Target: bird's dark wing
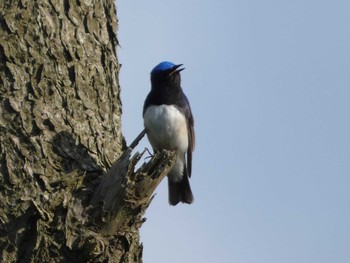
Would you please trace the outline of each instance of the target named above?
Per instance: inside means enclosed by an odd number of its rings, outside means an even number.
[[[152,104],[151,97],[151,91],[147,96],[145,102],[144,101],[143,111],[142,115],[144,116],[146,109]]]
[[[195,147],[195,139],[194,124],[194,120],[189,103],[187,98],[185,95],[185,99],[186,103],[183,106],[184,113],[186,117],[187,126],[188,134],[188,141],[187,160],[187,172],[189,177],[191,177],[192,165],[192,152],[194,151]]]

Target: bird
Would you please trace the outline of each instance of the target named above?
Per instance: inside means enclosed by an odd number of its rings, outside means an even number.
[[[189,181],[192,170],[192,153],[195,147],[195,143],[194,120],[189,102],[181,87],[181,79],[180,72],[184,69],[182,64],[175,65],[173,62],[164,61],[155,66],[150,73],[151,89],[145,100],[143,110],[143,118],[147,136],[154,152],[158,152],[164,149],[172,151],[175,151],[176,158],[175,163],[167,175],[168,179],[169,205],[176,206],[179,202],[184,203],[191,204],[194,200]]]

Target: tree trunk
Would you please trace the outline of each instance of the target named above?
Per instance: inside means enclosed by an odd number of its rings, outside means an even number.
[[[172,153],[162,152],[134,173],[134,166],[141,157],[137,152],[131,159],[131,148],[126,147],[121,131],[121,107],[118,75],[120,67],[116,56],[117,36],[117,24],[116,11],[113,0],[73,1],[40,0],[0,1],[0,98],[1,102],[0,131],[1,146],[0,187],[0,252],[1,262],[142,262],[142,246],[139,242],[139,229],[143,221],[142,217],[152,198],[152,193],[173,163],[174,157]]]

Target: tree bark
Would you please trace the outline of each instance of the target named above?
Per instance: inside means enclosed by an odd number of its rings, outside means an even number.
[[[0,94],[1,106],[0,127],[1,153],[0,176],[0,262],[142,262],[142,245],[139,241],[139,229],[144,220],[143,215],[151,200],[153,192],[173,163],[174,155],[165,151],[155,156],[135,173],[134,168],[142,155],[137,153],[131,158],[131,148],[126,147],[121,130],[121,106],[118,76],[120,67],[116,55],[117,39],[116,35],[117,27],[116,9],[113,0],[73,1],[41,0],[0,1]]]

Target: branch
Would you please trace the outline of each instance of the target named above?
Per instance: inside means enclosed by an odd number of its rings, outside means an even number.
[[[135,153],[131,158],[132,148],[136,146],[146,133],[144,129],[110,169],[105,176],[101,177],[99,185],[93,191],[90,201],[86,204],[85,198],[78,194],[70,202],[67,218],[67,225],[70,228],[67,235],[67,245],[70,249],[75,250],[85,251],[85,253],[101,253],[109,247],[113,241],[113,235],[119,234],[137,230],[141,226],[144,221],[143,216],[153,197],[156,188],[168,172],[172,167],[175,161],[175,153],[165,150],[155,154],[148,163],[144,163],[135,173],[135,167],[139,162],[145,152],[139,153]]]
[[[146,129],[144,129],[135,139],[130,145],[129,148],[133,149],[138,145],[139,141],[143,138],[146,133]]]
[[[171,168],[175,160],[174,152],[163,151],[154,155],[149,162],[144,164],[134,173],[134,169],[137,164],[145,152],[137,153],[130,159],[132,149],[129,147],[115,164],[111,168],[98,186],[91,199],[90,203],[92,207],[101,207],[103,211],[101,216],[108,222],[104,228],[109,232],[122,224],[126,223],[126,219],[120,220],[120,215],[124,215],[125,213],[138,207],[142,210],[148,207],[155,189]]]

